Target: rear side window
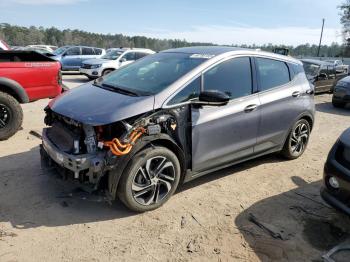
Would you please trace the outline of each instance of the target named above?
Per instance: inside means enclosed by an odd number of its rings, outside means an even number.
[[[94,48],[94,51],[96,55],[101,55],[102,53],[102,49],[98,48]]]
[[[69,48],[66,52],[66,55],[72,56],[75,55],[80,55],[80,48],[78,47],[71,47],[73,48]]]
[[[252,94],[252,74],[250,58],[248,57],[242,57],[238,58],[235,58],[224,62],[214,67],[205,73],[204,74],[204,90],[218,90],[223,92],[230,96],[231,99],[242,97]]]
[[[200,89],[201,83],[201,79],[199,76],[197,79],[193,81],[185,87],[170,100],[169,105],[172,105],[180,103],[186,102],[192,99],[200,97],[199,96]]]
[[[148,55],[149,54],[145,53],[137,52],[135,55],[135,60],[137,60],[144,57]]]
[[[93,48],[87,48],[83,47],[82,50],[82,55],[95,55]]]
[[[290,77],[289,70],[285,62],[275,60],[271,59],[262,58],[258,58],[256,59],[257,63],[257,68],[259,76],[260,82],[260,91],[265,91],[282,85],[286,84],[290,81]]]

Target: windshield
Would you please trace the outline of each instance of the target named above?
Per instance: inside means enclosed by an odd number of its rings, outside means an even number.
[[[99,84],[126,90],[137,94],[152,95],[156,94],[162,91],[171,84],[190,71],[208,59],[190,54],[180,53],[160,53],[152,55],[146,57],[120,69],[106,76]]]
[[[315,76],[317,76],[320,68],[320,65],[307,62],[304,62],[303,60],[303,65],[306,75]]]
[[[55,55],[61,55],[64,51],[68,49],[68,47],[66,46],[62,47],[61,47],[57,49],[52,53]]]
[[[109,51],[109,52],[100,58],[110,60],[115,60],[119,58],[124,52],[125,51],[119,50],[113,50]]]

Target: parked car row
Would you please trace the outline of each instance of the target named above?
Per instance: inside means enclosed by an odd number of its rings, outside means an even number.
[[[136,48],[131,49],[129,48],[116,48],[112,49],[109,49],[107,53],[98,59],[92,59],[83,61],[82,65],[80,68],[80,73],[84,74],[90,79],[94,79],[99,77],[104,76],[121,67],[129,64],[139,59],[151,54],[156,53],[153,51],[148,49]]]

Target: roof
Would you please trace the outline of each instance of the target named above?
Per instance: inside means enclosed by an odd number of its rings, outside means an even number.
[[[192,47],[188,47],[171,49],[163,51],[161,52],[170,53],[177,53],[196,54],[203,55],[211,57],[215,57],[227,53],[236,52],[240,54],[253,55],[257,55],[266,56],[270,58],[274,58],[290,62],[299,64],[301,65],[300,61],[296,59],[291,57],[263,51],[254,49],[241,48],[224,46],[194,46]]]
[[[187,47],[170,49],[163,51],[164,52],[180,53],[195,54],[203,54],[216,56],[225,53],[233,51],[246,50],[248,49],[246,49],[233,47],[219,46],[195,46],[191,47]]]

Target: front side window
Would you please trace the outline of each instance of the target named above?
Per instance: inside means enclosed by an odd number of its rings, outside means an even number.
[[[128,61],[134,61],[135,59],[135,52],[130,52],[126,54],[125,54],[123,58],[127,59],[125,60]]]
[[[144,57],[148,55],[148,53],[144,53],[138,52],[135,54],[135,60],[137,60]]]
[[[271,59],[263,58],[258,58],[256,59],[257,63],[257,68],[259,76],[260,82],[260,91],[264,91],[267,90],[286,84],[290,81],[290,77],[289,70],[285,62],[280,61]]]
[[[246,96],[252,94],[252,74],[250,58],[248,57],[241,57],[239,58],[235,58],[224,62],[214,67],[208,71],[203,75],[204,83],[204,90],[218,90],[227,94],[232,99],[234,99]]]
[[[189,72],[202,63],[207,60],[207,58],[197,57],[190,54],[182,53],[169,53],[165,52],[163,53],[159,53],[146,57],[119,69],[106,76],[100,84],[103,85],[113,86],[137,93],[137,94],[152,95],[156,94],[162,91],[181,77]]]
[[[199,77],[197,78],[185,87],[179,92],[170,100],[168,104],[171,105],[187,102],[188,101],[199,97],[200,90],[201,84],[201,78]]]
[[[71,48],[66,51],[66,55],[70,56],[79,55],[80,55],[80,48],[78,47],[74,47],[72,48]]]

